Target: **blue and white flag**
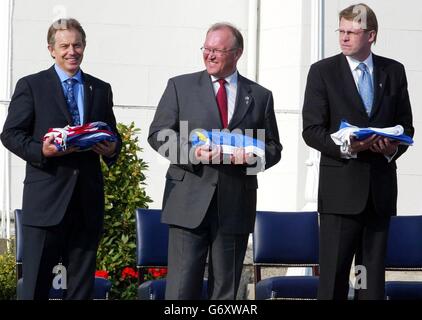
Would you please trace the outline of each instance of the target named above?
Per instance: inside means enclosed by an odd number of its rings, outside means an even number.
[[[191,139],[193,146],[199,146],[204,145],[209,146],[211,149],[213,145],[220,146],[223,154],[233,154],[237,148],[243,148],[246,153],[252,153],[259,157],[264,158],[265,156],[265,143],[260,140],[244,135],[222,131],[215,131],[197,130],[192,134]]]
[[[407,145],[413,145],[413,140],[409,135],[404,134],[404,130],[401,125],[397,125],[393,127],[379,128],[372,127],[362,128],[357,127],[350,124],[346,121],[342,120],[340,124],[339,130],[331,135],[332,140],[338,145],[342,145],[346,142],[350,144],[350,137],[354,137],[358,140],[363,140],[369,137],[374,134],[381,136],[386,137],[392,140],[398,141],[402,144]]]

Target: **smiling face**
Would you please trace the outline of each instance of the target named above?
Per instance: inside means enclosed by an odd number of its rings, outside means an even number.
[[[211,52],[203,52],[203,60],[208,73],[218,78],[224,78],[232,74],[236,69],[237,62],[242,54],[242,49],[235,47],[235,37],[229,28],[223,28],[208,32],[205,40],[204,47],[211,50]],[[213,51],[213,49],[220,50],[218,51]]]
[[[339,26],[339,42],[341,50],[345,56],[349,56],[360,61],[364,61],[369,55],[371,51],[371,47],[375,40],[376,31],[372,30],[364,30],[360,28],[360,24],[358,24],[352,20],[348,20],[344,18],[341,18]]]
[[[52,57],[55,59],[57,65],[70,76],[72,76],[78,72],[81,63],[83,59],[83,55],[85,47],[83,43],[81,34],[77,30],[73,29],[66,29],[64,30],[57,30],[55,34],[55,39],[54,44],[50,44],[48,48]]]

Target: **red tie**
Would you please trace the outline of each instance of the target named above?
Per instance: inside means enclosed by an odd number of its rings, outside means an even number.
[[[221,119],[222,120],[223,128],[227,128],[228,124],[228,112],[227,99],[227,95],[225,86],[226,80],[224,79],[218,79],[218,81],[220,85],[220,87],[217,93],[216,97],[219,110]]]

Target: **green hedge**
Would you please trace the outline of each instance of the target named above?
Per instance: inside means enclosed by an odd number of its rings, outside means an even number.
[[[0,300],[12,300],[16,299],[16,272],[14,250],[12,245],[7,252],[0,255]],[[14,242],[10,239],[11,243]]]
[[[116,163],[109,169],[104,163],[102,164],[105,186],[105,209],[104,232],[97,255],[97,269],[107,271],[112,284],[110,299],[136,299],[136,276],[122,271],[126,268],[135,269],[136,263],[136,237],[135,208],[147,208],[151,200],[146,194],[144,189],[145,181],[145,172],[149,166],[137,156],[142,150],[138,144],[138,136],[141,129],[135,128],[133,121],[129,126],[119,123],[117,127],[122,138],[122,150]]]

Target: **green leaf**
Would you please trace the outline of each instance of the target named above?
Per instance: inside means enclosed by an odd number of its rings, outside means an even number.
[[[118,122],[117,127],[122,139],[122,150],[115,164],[110,169],[102,162],[102,167],[104,178],[105,204],[104,233],[97,254],[97,267],[108,271],[112,285],[110,299],[136,299],[136,282],[121,281],[120,277],[124,268],[129,267],[136,269],[136,241],[135,208],[148,208],[148,203],[152,202],[151,198],[147,196],[144,188],[146,179],[145,172],[149,166],[139,157],[142,151],[139,142],[140,129],[136,128],[134,122],[127,125]]]

